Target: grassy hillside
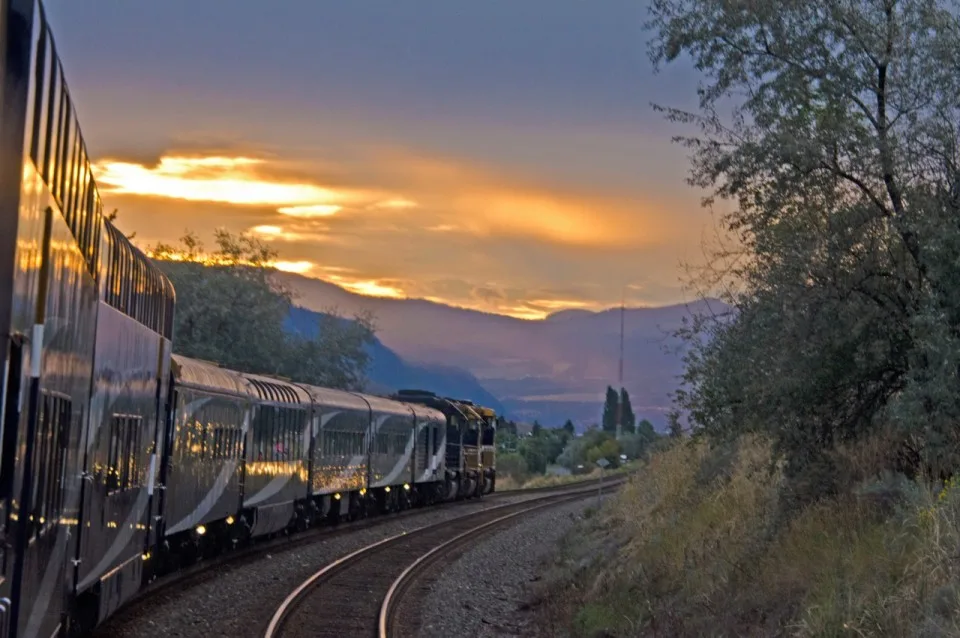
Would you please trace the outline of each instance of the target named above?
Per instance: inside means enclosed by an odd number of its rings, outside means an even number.
[[[769,446],[757,438],[745,438],[735,445],[711,449],[706,443],[686,441],[654,456],[613,501],[568,539],[534,601],[544,635],[603,636],[960,636],[960,481],[937,488],[889,475],[874,475],[876,443],[845,452],[847,486],[842,495],[794,510],[782,501],[784,482],[779,468],[771,467]]]

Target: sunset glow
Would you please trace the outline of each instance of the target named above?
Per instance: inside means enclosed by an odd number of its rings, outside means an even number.
[[[327,277],[328,280],[352,292],[369,296],[395,298],[405,298],[406,296],[403,291],[396,287],[382,284],[374,280],[353,280],[337,275],[332,275]]]
[[[314,204],[314,205],[282,207],[278,209],[278,213],[294,217],[308,218],[325,217],[331,216],[342,210],[341,206],[330,204]]]
[[[289,272],[299,274],[306,274],[315,268],[314,264],[308,261],[298,261],[294,262],[288,261],[277,261],[272,262],[272,266],[278,270],[285,272]]]
[[[406,151],[376,154],[338,174],[335,183],[312,177],[311,165],[224,153],[195,155],[170,150],[154,165],[118,160],[102,160],[95,168],[106,199],[123,197],[122,210],[165,210],[171,200],[199,203],[198,216],[188,215],[180,224],[158,223],[153,233],[137,223],[130,228],[149,241],[175,241],[185,227],[200,231],[205,210],[211,205],[232,232],[246,232],[270,244],[279,256],[273,266],[282,271],[325,280],[356,294],[390,298],[427,298],[462,307],[535,320],[560,310],[575,308],[597,310],[612,304],[585,295],[578,286],[584,273],[578,270],[573,286],[544,286],[541,292],[475,283],[473,277],[494,278],[509,282],[511,277],[540,268],[533,254],[558,256],[572,250],[590,251],[591,264],[602,264],[603,255],[665,243],[678,229],[646,208],[631,206],[627,198],[570,190],[561,185],[542,184],[453,158],[433,158]],[[520,251],[509,261],[501,261],[493,251],[511,246]],[[649,286],[630,288],[637,295],[649,295]],[[601,274],[605,266],[592,266]]]
[[[330,215],[338,211],[340,207],[333,202],[353,202],[368,199],[371,195],[345,190],[336,190],[315,184],[271,179],[257,172],[268,165],[265,160],[247,157],[191,157],[171,155],[162,157],[155,166],[149,167],[141,164],[105,159],[94,164],[93,169],[96,179],[105,193],[159,197],[200,202],[212,202],[240,205],[269,205],[281,207],[280,212],[296,216]]]

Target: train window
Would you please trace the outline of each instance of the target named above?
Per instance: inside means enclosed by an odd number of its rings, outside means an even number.
[[[89,220],[90,216],[86,194],[89,181],[88,176],[88,167],[86,155],[81,138],[80,143],[80,158],[77,181],[74,198],[74,204],[77,210],[78,225],[76,237],[80,246],[81,253],[85,261],[89,260],[88,248],[89,244]]]
[[[124,272],[122,284],[124,288],[124,292],[122,302],[124,312],[130,316],[132,316],[133,299],[134,261],[128,246],[124,245],[123,255],[124,257]]]
[[[140,264],[135,254],[131,253],[130,257],[131,263],[130,298],[129,315],[139,321],[139,292]]]
[[[122,244],[120,238],[115,235],[114,245],[115,261],[116,265],[114,285],[114,302],[113,306],[119,310],[122,310],[122,304],[121,302],[123,290],[123,272],[124,274]]]
[[[130,282],[132,278],[132,261],[129,249],[125,244],[121,244],[122,252],[121,297],[120,303],[122,311],[129,315],[131,305],[130,301],[132,293]]]
[[[57,92],[58,96],[57,117],[56,129],[51,150],[51,178],[49,182],[51,191],[55,196],[59,196],[59,187],[62,171],[62,147],[67,125],[67,98],[63,86],[62,68],[58,64]]]
[[[146,323],[143,301],[144,301],[144,291],[145,287],[144,282],[145,271],[144,264],[135,254],[136,268],[136,277],[135,306],[134,317],[142,323]]]
[[[108,494],[140,485],[142,481],[140,474],[141,469],[140,458],[140,453],[142,438],[142,416],[114,414],[111,420],[109,429],[107,475],[104,480]]]
[[[93,203],[94,201],[94,184],[89,166],[86,167],[85,174],[83,201],[83,207],[85,218],[83,237],[83,244],[85,248],[84,255],[90,267],[91,272],[99,279],[99,265],[96,259],[95,245],[98,241],[98,235],[94,231],[94,226],[95,212]]]
[[[56,198],[60,206],[61,212],[66,215],[67,192],[69,187],[75,136],[74,131],[74,121],[72,115],[72,105],[64,88],[65,115],[64,128],[60,140],[61,147],[58,160],[59,164],[58,178],[56,184],[57,191]],[[68,216],[68,225],[73,229],[73,220]]]
[[[38,479],[32,495],[31,506],[33,523],[32,536],[42,535],[43,531],[54,527],[62,504],[61,478],[63,474],[66,455],[67,434],[72,414],[72,404],[68,398],[44,393],[41,400],[34,452],[35,475]]]
[[[111,306],[119,309],[121,271],[120,250],[120,242],[115,233],[111,230],[112,241],[111,254],[110,258],[113,265],[111,292]]]
[[[74,196],[75,205],[79,212],[78,215],[79,222],[77,235],[80,242],[82,252],[84,257],[88,258],[86,247],[89,245],[88,228],[89,210],[87,204],[86,192],[89,181],[89,160],[82,137],[80,137],[80,148],[78,174],[78,179]]]
[[[301,457],[300,442],[300,438],[301,425],[303,417],[303,412],[300,410],[294,410],[292,413],[292,426],[290,434],[290,461]]]
[[[103,274],[103,270],[101,266],[101,256],[100,252],[101,237],[102,213],[96,186],[91,171],[88,195],[90,202],[89,209],[91,213],[90,222],[91,229],[90,238],[90,262],[97,270],[97,283],[100,284]]]
[[[112,258],[114,265],[113,283],[112,306],[120,310],[120,304],[122,273],[121,245],[120,240],[115,233],[111,233],[114,235],[113,244],[113,254]]]
[[[58,66],[55,62],[55,52],[51,41],[50,60],[48,71],[46,105],[44,112],[44,137],[42,149],[42,164],[39,168],[45,182],[49,184],[52,178],[51,154],[52,150],[52,139],[55,131],[56,111],[59,103],[58,96]]]
[[[122,451],[120,478],[121,490],[134,483],[134,460],[138,454],[139,448],[136,435],[138,432],[138,428],[132,427],[128,420],[123,429],[123,453]]]
[[[69,167],[65,189],[63,207],[69,218],[71,231],[75,238],[79,236],[78,230],[80,226],[80,221],[79,212],[76,207],[76,193],[79,175],[79,166],[81,155],[81,141],[76,123],[75,121],[72,131],[70,152]]]
[[[105,483],[109,492],[116,491],[119,487],[119,469],[121,454],[121,417],[115,415],[111,420],[110,427],[108,434],[108,454]]]
[[[88,180],[86,154],[83,147],[83,143],[81,138],[80,143],[80,160],[78,164],[77,180],[74,195],[74,205],[77,211],[77,230],[76,237],[83,257],[86,262],[89,258],[87,249],[88,245],[88,228],[89,215],[87,206],[86,191]]]
[[[103,287],[103,295],[104,299],[108,304],[113,305],[113,287],[115,279],[115,255],[113,235],[108,228],[104,235],[104,261],[106,273],[106,277]]]
[[[30,156],[38,171],[41,171],[40,162],[47,125],[46,98],[46,92],[49,86],[47,76],[50,68],[49,57],[47,51],[48,41],[47,24],[42,21],[41,30],[36,53],[36,64],[34,80],[34,95],[32,111],[32,126],[30,146]]]

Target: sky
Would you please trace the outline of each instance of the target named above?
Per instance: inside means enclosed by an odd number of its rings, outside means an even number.
[[[697,76],[682,64],[655,74],[647,57],[644,0],[406,0],[165,0],[161,2],[46,0],[46,7],[106,208],[119,210],[118,226],[144,247],[175,241],[189,229],[211,244],[214,228],[255,234],[276,249],[280,268],[331,281],[361,294],[422,298],[519,317],[536,318],[564,308],[598,309],[618,305],[625,293],[627,305],[660,305],[690,300],[683,286],[681,263],[698,263],[713,220],[699,205],[702,194],[685,184],[689,161],[670,136],[679,132],[652,110],[651,102],[693,109]]]

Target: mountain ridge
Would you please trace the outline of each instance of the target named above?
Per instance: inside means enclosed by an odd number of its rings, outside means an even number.
[[[282,272],[280,282],[298,293],[297,304],[321,313],[332,307],[346,315],[367,311],[373,312],[379,341],[408,364],[433,371],[435,380],[464,370],[486,392],[499,401],[511,418],[530,421],[536,418],[546,425],[559,425],[568,418],[582,426],[599,421],[606,385],[618,386],[621,310],[619,306],[596,311],[581,309],[560,310],[542,319],[522,319],[420,299],[377,298],[359,295],[328,282]],[[670,395],[678,386],[685,344],[674,335],[686,317],[713,308],[721,312],[728,307],[716,298],[654,307],[624,308],[624,386],[630,393],[635,413],[663,428],[670,405]]]
[[[384,344],[375,336],[373,341],[364,348],[370,359],[366,372],[367,382],[366,391],[373,394],[390,395],[402,388],[418,387],[445,396],[467,399],[489,407],[501,414],[506,410],[503,404],[492,394],[485,389],[474,376],[467,371],[450,366],[426,366],[409,363]],[[286,329],[309,338],[316,336],[319,328],[322,313],[298,306],[293,306],[286,322]]]

